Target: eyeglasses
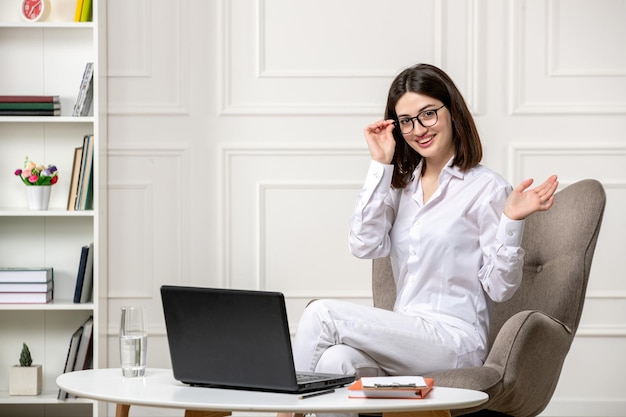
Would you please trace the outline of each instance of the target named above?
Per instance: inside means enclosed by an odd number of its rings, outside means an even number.
[[[415,120],[422,126],[426,128],[435,125],[438,121],[438,111],[442,109],[446,105],[442,105],[442,106],[436,109],[431,109],[425,110],[419,113],[413,117],[403,117],[398,119],[395,123],[400,130],[402,134],[407,134],[411,133],[415,129]]]

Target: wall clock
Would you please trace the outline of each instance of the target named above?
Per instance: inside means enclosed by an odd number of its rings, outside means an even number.
[[[33,22],[37,21],[43,16],[45,9],[44,0],[23,0],[21,3],[21,13],[24,18],[28,21]]]

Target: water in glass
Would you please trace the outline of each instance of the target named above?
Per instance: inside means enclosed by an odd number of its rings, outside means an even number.
[[[147,333],[144,328],[144,316],[142,307],[123,307],[122,310],[120,332],[120,357],[122,370],[124,377],[140,377],[145,374],[147,345]]]

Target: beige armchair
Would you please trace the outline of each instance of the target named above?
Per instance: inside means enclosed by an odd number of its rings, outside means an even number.
[[[442,371],[431,375],[435,380],[436,385],[480,390],[489,394],[490,400],[478,409],[452,410],[452,415],[493,416],[509,415],[517,417],[536,416],[547,406],[556,387],[562,367],[580,321],[590,269],[604,211],[606,196],[602,186],[597,180],[582,180],[567,187],[555,195],[555,203],[550,210],[532,215],[526,221],[522,246],[526,252],[522,285],[510,301],[491,304],[490,352],[483,366],[479,367]],[[391,310],[395,297],[395,288],[388,258],[373,261],[373,293],[375,306]]]

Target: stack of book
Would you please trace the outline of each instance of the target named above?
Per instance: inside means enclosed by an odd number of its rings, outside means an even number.
[[[13,303],[49,303],[53,298],[53,290],[54,286],[53,279],[53,268],[0,268],[0,303],[6,304]]]
[[[41,95],[0,95],[0,116],[61,116],[61,105],[59,96]]]

